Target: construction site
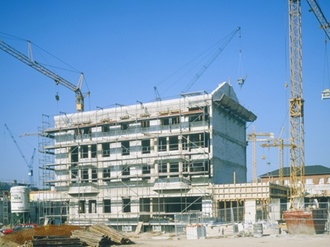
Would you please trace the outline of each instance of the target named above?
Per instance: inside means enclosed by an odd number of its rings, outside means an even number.
[[[221,83],[212,91],[185,92],[174,98],[164,100],[157,97],[155,101],[124,105],[119,104],[85,112],[84,101],[86,95],[81,90],[81,81],[76,86],[26,56],[4,42],[0,40],[0,49],[74,92],[76,97],[76,112],[57,114],[53,119],[44,114],[39,131],[39,156],[38,163],[40,188],[32,186],[32,182],[24,184],[0,182],[0,221],[5,228],[25,227],[48,226],[67,226],[71,232],[87,228],[110,227],[113,231],[111,237],[124,233],[130,236],[146,233],[152,233],[177,239],[197,239],[210,237],[247,236],[261,237],[266,235],[295,234],[313,235],[330,233],[330,174],[327,169],[306,178],[304,159],[304,101],[302,97],[301,38],[300,1],[289,0],[290,38],[290,99],[289,104],[290,126],[290,140],[275,138],[273,133],[247,132],[247,125],[256,121],[257,115],[242,105],[229,81]],[[266,173],[258,178],[256,169],[255,150],[258,141],[262,147],[275,147],[279,149],[279,170],[268,177]],[[330,27],[316,1],[308,0],[310,6],[330,40]],[[290,148],[290,168],[284,171],[283,147]],[[252,168],[247,165],[247,146],[252,145]],[[252,169],[252,181],[248,182],[247,175],[248,169]],[[235,29],[226,43],[230,41],[239,29]],[[78,239],[87,233],[75,232]],[[131,241],[122,242],[123,236],[118,244],[131,244]],[[15,139],[7,126],[6,127],[16,145]],[[105,240],[102,236],[98,246]],[[325,90],[323,97],[328,98]],[[243,78],[238,83],[245,83]],[[42,234],[53,235],[49,232]]]

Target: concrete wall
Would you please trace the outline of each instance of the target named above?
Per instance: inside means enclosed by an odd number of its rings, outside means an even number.
[[[246,137],[245,124],[237,119],[232,117],[227,113],[223,111],[214,104],[213,103],[212,122],[213,166],[213,182],[217,184],[222,183],[234,183],[234,175],[236,178],[236,183],[242,183],[246,182]]]

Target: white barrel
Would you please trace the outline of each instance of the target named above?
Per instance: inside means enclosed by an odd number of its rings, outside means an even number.
[[[11,208],[11,212],[14,213],[23,213],[28,212],[30,211],[29,198],[29,188],[26,186],[15,186],[10,189],[10,194]]]

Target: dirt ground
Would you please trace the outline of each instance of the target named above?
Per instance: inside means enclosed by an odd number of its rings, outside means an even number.
[[[131,233],[126,236],[135,243],[134,244],[126,245],[120,245],[123,247],[149,247],[153,246],[158,247],[196,247],[205,246],[210,247],[227,246],[231,246],[235,247],[240,245],[246,247],[272,247],[276,246],[281,247],[311,247],[315,246],[320,247],[330,247],[330,234],[310,235],[300,235],[278,234],[264,234],[263,236],[255,237],[240,237],[232,235],[217,236],[213,236],[202,239],[196,239],[192,240],[186,239],[186,235],[180,235],[161,233],[143,233],[137,234]],[[53,235],[70,236],[72,231],[80,227],[72,226],[47,226],[43,227],[39,227],[36,229],[26,229],[7,235],[0,236],[0,247],[17,247],[23,245],[26,240],[32,239],[32,236]]]
[[[256,237],[233,237],[233,236],[221,238],[211,238],[192,240],[188,240],[184,238],[180,239],[172,238],[167,239],[157,238],[152,238],[148,239],[144,237],[145,238],[130,239],[135,242],[134,247],[152,247],[150,246],[159,247],[197,247],[204,246],[211,247],[228,246],[260,247],[258,246],[267,247],[315,247],[313,246],[322,247],[330,247],[330,235],[297,236],[285,235],[286,236],[279,235],[277,236],[267,236],[255,238]],[[128,247],[128,245],[124,246]]]

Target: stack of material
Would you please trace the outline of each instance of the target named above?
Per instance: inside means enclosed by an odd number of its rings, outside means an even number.
[[[130,244],[133,242],[128,238],[111,227],[104,224],[97,224],[90,227],[89,226],[89,230],[92,232],[95,232],[103,234],[107,236],[111,239],[111,241],[117,244]]]
[[[72,232],[72,237],[74,238],[78,238],[83,242],[92,247],[109,247],[111,244],[111,239],[107,236],[103,234],[97,232],[93,232],[82,230],[75,230],[73,231]]]
[[[60,246],[75,246],[79,247],[86,246],[85,244],[81,242],[79,238],[74,238],[59,236],[34,236],[32,240],[27,243],[24,244],[24,246],[42,247],[53,246],[51,247]]]

